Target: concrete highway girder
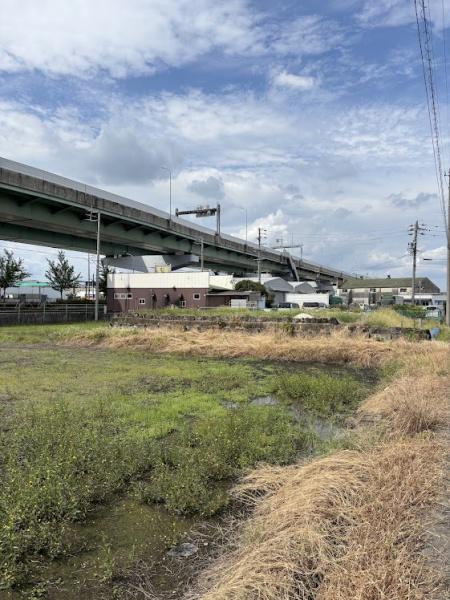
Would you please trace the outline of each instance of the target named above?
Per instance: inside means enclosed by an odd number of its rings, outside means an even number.
[[[102,242],[110,245],[103,248],[105,253],[110,246],[112,255],[122,253],[137,254],[171,254],[200,253],[199,240],[203,238],[205,265],[211,265],[213,269],[239,273],[256,271],[256,258],[261,255],[261,269],[279,275],[298,273],[308,279],[316,278],[330,281],[341,280],[347,275],[332,268],[321,266],[264,248],[259,251],[256,245],[228,236],[219,236],[212,232],[178,219],[170,219],[168,215],[158,210],[96,188],[27,166],[0,157],[0,221],[5,222],[0,232],[5,239],[93,252],[95,223],[83,221],[85,213],[91,211],[100,212],[105,226],[112,225],[107,235],[102,230]],[[16,210],[9,214],[1,212],[6,200],[15,199],[18,208],[23,208],[26,213]],[[31,217],[35,206],[42,211],[47,211],[45,222],[36,223]],[[68,228],[63,229],[67,222],[66,216],[70,222]]]
[[[76,251],[96,253],[96,223],[86,219],[86,210],[77,206],[63,204],[57,208],[52,204],[48,204],[45,198],[24,198],[13,193],[0,190],[0,235],[2,239],[68,249]],[[177,233],[154,231],[145,224],[138,224],[113,216],[102,214],[101,241],[101,253],[109,256],[129,254],[133,255],[148,254],[192,254],[199,255],[200,250],[197,240],[182,239]],[[217,248],[204,243],[205,266],[236,273],[255,270],[255,261],[231,250]],[[266,270],[272,266],[265,260],[262,265]]]

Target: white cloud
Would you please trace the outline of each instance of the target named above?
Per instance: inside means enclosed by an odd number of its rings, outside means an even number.
[[[258,31],[244,0],[163,0],[96,0],[72,0],[68,3],[57,0],[20,0],[3,0],[0,24],[0,70],[12,72],[37,69],[53,75],[72,75],[85,76],[103,70],[115,77],[148,73],[164,65],[177,66],[185,64],[215,48],[222,48],[225,52],[242,53],[258,46]]]
[[[358,16],[360,23],[371,26],[397,26],[406,24],[412,21],[414,17],[414,10],[413,3],[408,0],[377,0],[377,3],[370,0],[365,0],[362,10]]]
[[[362,4],[362,9],[357,15],[358,20],[362,25],[370,27],[394,27],[406,25],[415,22],[415,15],[414,2],[410,0],[378,0],[375,2],[372,0],[364,0]],[[426,3],[429,9],[429,15],[437,29],[441,29],[443,24],[442,17],[444,7],[444,14],[449,14],[450,6],[450,0],[430,0]]]
[[[334,21],[326,19],[318,15],[309,15],[300,17],[289,22],[281,22],[268,31],[268,39],[266,43],[270,48],[271,52],[282,55],[287,55],[291,54],[296,56],[321,54],[337,47],[345,43],[344,33],[341,27]]]
[[[272,80],[273,84],[277,86],[291,88],[304,91],[310,90],[316,86],[317,81],[314,77],[303,75],[299,75],[287,72],[288,71],[282,71],[273,75]]]
[[[0,107],[0,154],[98,185],[166,210],[168,206],[168,181],[160,166],[169,165],[173,170],[172,193],[174,207],[191,209],[195,196],[187,191],[194,182],[206,183],[207,193],[223,194],[223,230],[244,234],[244,207],[248,210],[249,238],[254,240],[258,225],[268,227],[271,239],[292,232],[305,244],[305,256],[324,264],[335,264],[349,270],[368,269],[382,273],[390,262],[379,254],[385,252],[393,261],[404,252],[408,240],[406,230],[411,218],[392,206],[392,198],[414,199],[414,217],[427,222],[439,222],[439,205],[431,195],[428,202],[419,202],[434,191],[431,154],[423,150],[429,146],[424,115],[414,108],[405,109],[389,104],[348,109],[333,106],[333,119],[329,119],[328,108],[305,103],[292,108],[287,98],[286,104],[272,103],[269,97],[235,91],[221,96],[192,91],[185,94],[159,94],[130,102],[117,96],[105,105],[101,114],[86,120],[69,106],[53,112],[19,103],[3,103]],[[376,250],[377,258],[365,261],[365,253]],[[429,158],[429,170],[423,167]],[[370,204],[370,212],[361,208]]]

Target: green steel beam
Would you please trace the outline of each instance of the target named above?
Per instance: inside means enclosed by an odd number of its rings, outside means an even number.
[[[261,253],[261,269],[280,274],[290,273],[290,267],[286,256],[264,248],[259,251],[254,245],[209,231],[200,230],[188,223],[170,220],[168,215],[94,188],[0,158],[0,213],[1,235],[6,239],[91,252],[96,238],[96,224],[85,219],[86,213],[92,210],[102,214],[101,238],[104,252],[109,255],[130,254],[199,254],[198,239],[203,238],[205,264],[212,264],[215,268],[237,272],[255,271],[257,256]],[[333,269],[294,259],[298,272],[308,277],[315,276],[325,279],[343,278],[344,274]]]
[[[32,243],[54,247],[65,247],[72,250],[89,251],[95,250],[96,224],[84,218],[84,212],[74,207],[64,207],[68,209],[56,211],[44,203],[21,206],[20,202],[12,196],[0,192],[0,218],[3,222],[1,230],[3,238],[25,243]],[[102,253],[112,255],[128,253],[133,255],[146,254],[163,254],[182,253],[199,255],[199,248],[195,241],[185,240],[173,235],[162,235],[158,232],[149,230],[146,225],[135,225],[132,229],[128,229],[129,222],[117,220],[101,228]],[[206,246],[204,252],[205,259],[217,266],[228,267],[232,270],[254,270],[255,262],[250,258],[232,251],[211,246]]]

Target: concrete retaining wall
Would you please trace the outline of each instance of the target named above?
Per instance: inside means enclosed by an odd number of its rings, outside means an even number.
[[[128,314],[123,316],[114,316],[110,323],[113,327],[137,327],[148,328],[169,327],[182,328],[186,330],[194,329],[199,330],[213,329],[244,330],[257,332],[269,330],[276,330],[292,335],[299,333],[306,334],[328,334],[335,329],[340,326],[336,319],[321,318],[300,320],[287,317],[278,319],[263,319],[258,317],[242,316],[231,318],[215,317],[206,315],[198,317],[178,315],[132,315]]]

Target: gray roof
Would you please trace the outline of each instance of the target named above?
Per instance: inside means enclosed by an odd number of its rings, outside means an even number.
[[[396,278],[361,278],[344,280],[341,288],[346,289],[375,288],[389,288],[412,287],[412,277],[400,277]],[[416,287],[419,288],[419,286],[429,290],[433,289],[437,292],[439,292],[439,288],[427,277],[416,277]]]
[[[316,293],[317,289],[316,285],[312,285],[308,282],[303,282],[293,285],[295,292],[300,293]]]
[[[292,292],[294,288],[289,282],[280,277],[268,277],[263,275],[261,279],[261,283],[265,286],[267,290],[274,291],[281,291]],[[258,277],[251,276],[249,277],[242,277],[236,278],[236,281],[248,280],[258,282]]]

